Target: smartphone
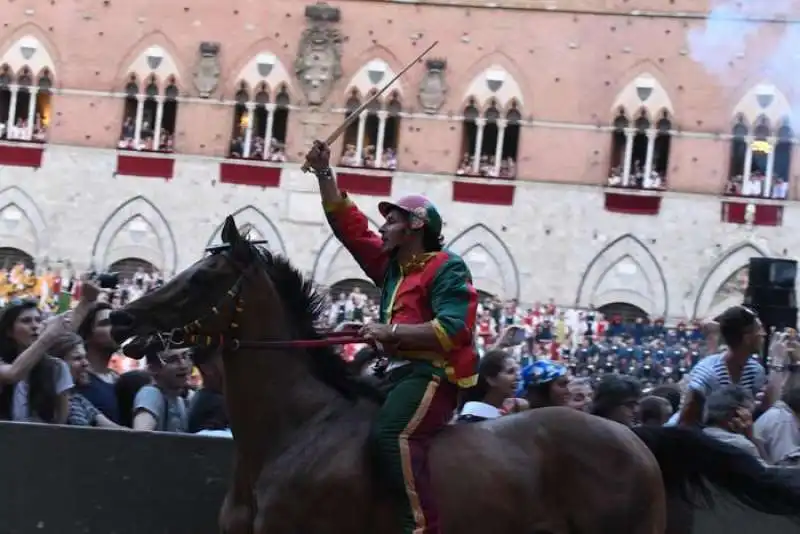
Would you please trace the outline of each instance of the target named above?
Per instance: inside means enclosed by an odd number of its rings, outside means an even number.
[[[527,339],[527,333],[525,329],[520,327],[510,327],[514,329],[509,339],[509,344],[513,346],[525,343]]]

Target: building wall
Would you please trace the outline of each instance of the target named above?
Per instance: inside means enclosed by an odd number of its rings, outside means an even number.
[[[427,74],[423,64],[413,68],[396,85],[403,104],[398,167],[391,180],[391,195],[418,191],[431,196],[443,213],[450,247],[466,256],[481,290],[529,302],[553,297],[561,304],[596,305],[626,301],[652,314],[677,318],[705,316],[736,297],[722,291],[751,255],[796,255],[799,239],[792,230],[800,212],[791,202],[779,202],[783,223],[772,227],[721,222],[719,195],[728,177],[729,132],[737,114],[750,123],[763,113],[776,123],[791,115],[795,87],[762,77],[759,60],[779,38],[784,25],[740,22],[752,31],[747,54],[735,59],[725,77],[712,75],[686,50],[688,33],[704,28],[707,6],[683,0],[665,6],[655,1],[638,3],[636,15],[626,1],[515,2],[512,9],[488,8],[475,2],[450,7],[411,3],[338,1],[342,21],[332,25],[342,34],[341,74],[320,106],[310,106],[294,68],[303,32],[309,25],[302,3],[277,0],[267,3],[219,2],[51,3],[30,8],[17,2],[6,5],[0,39],[5,62],[16,71],[28,64],[36,74],[47,67],[55,81],[48,141],[40,169],[0,167],[0,241],[40,260],[70,259],[79,267],[104,267],[122,258],[139,257],[170,273],[190,265],[214,239],[225,214],[233,213],[322,284],[363,276],[336,243],[324,223],[313,180],[297,169],[310,140],[324,136],[342,121],[344,104],[354,87],[363,95],[372,88],[364,69],[377,59],[393,74],[435,39],[441,41],[432,56],[447,60],[445,99],[436,113],[424,112],[417,93]],[[631,117],[643,107],[652,117],[666,111],[673,127],[667,187],[655,216],[624,215],[603,209],[610,157],[611,122],[622,107]],[[462,150],[462,111],[471,97],[483,109],[493,97],[501,108],[516,105],[524,116],[512,206],[492,206],[454,201],[454,171]],[[243,80],[251,87],[264,80],[272,91],[284,85],[291,98],[287,163],[280,172],[280,187],[257,188],[221,182],[220,169],[230,140],[235,95]],[[162,92],[172,79],[179,90],[174,169],[170,181],[120,175],[116,147],[122,121],[126,85],[132,74],[140,81],[154,75]],[[201,42],[219,42],[217,84],[204,99],[194,82]],[[375,223],[380,221],[375,194],[355,197]],[[276,59],[266,78],[253,65],[265,55]],[[759,106],[758,96],[765,86],[772,91],[769,106]],[[502,88],[493,92],[486,80],[501,73]],[[642,85],[651,88],[646,103],[639,96]],[[162,59],[154,70],[148,60],[154,53]],[[26,60],[23,47],[36,49]],[[792,199],[797,180],[792,172]]]

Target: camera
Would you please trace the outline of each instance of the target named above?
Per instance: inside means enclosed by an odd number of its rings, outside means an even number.
[[[99,285],[101,289],[113,290],[118,288],[120,280],[120,274],[117,272],[108,273],[110,272],[106,272],[102,273],[91,273],[91,278]]]

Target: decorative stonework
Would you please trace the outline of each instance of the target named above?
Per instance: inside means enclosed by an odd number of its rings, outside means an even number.
[[[302,34],[295,62],[295,74],[305,95],[308,104],[314,106],[321,105],[327,98],[333,86],[342,75],[341,58],[341,45],[344,39],[338,28],[332,26],[340,20],[340,10],[325,3],[318,3],[307,7],[305,13],[309,26]]]
[[[267,240],[266,246],[271,252],[283,255],[286,255],[286,248],[283,240],[277,228],[271,220],[260,210],[252,205],[248,205],[238,210],[232,214],[239,228],[242,235],[246,235],[245,231],[249,231],[248,239],[253,240]],[[212,246],[217,244],[221,244],[221,239],[222,223],[216,229],[208,241],[206,246]]]
[[[199,48],[199,58],[195,69],[194,78],[194,84],[201,98],[209,98],[218,86],[221,70],[218,56],[220,48],[219,43],[203,42]]]
[[[520,86],[514,78],[501,65],[493,65],[475,77],[469,85],[463,98],[465,102],[474,97],[478,106],[486,106],[490,100],[494,100],[500,108],[507,108],[512,101],[516,101],[519,108],[523,108],[524,102]]]
[[[764,82],[753,87],[744,95],[734,109],[734,117],[742,116],[748,123],[753,124],[762,116],[767,118],[773,127],[792,116],[791,106],[783,93],[773,84]]]
[[[236,79],[237,82],[245,82],[252,92],[260,83],[265,83],[268,90],[273,93],[280,85],[285,84],[289,89],[291,86],[291,79],[287,70],[283,64],[276,55],[268,51],[262,51],[252,58],[239,73]]]
[[[742,303],[743,293],[738,295],[730,287],[735,284],[741,285],[741,281],[736,278],[738,272],[748,267],[750,258],[770,256],[768,252],[754,243],[748,241],[736,245],[721,253],[707,271],[701,275],[694,303],[693,316],[700,318],[712,318],[720,313],[729,306]]]
[[[47,225],[36,203],[31,197],[18,187],[13,186],[0,190],[0,242],[2,246],[16,248],[28,254],[34,258],[39,258],[46,255],[48,232]]]
[[[426,63],[427,70],[419,85],[418,95],[418,99],[425,113],[434,114],[438,112],[445,102],[448,88],[445,78],[446,60],[442,59],[428,59]]]
[[[332,233],[325,241],[315,259],[311,277],[316,283],[329,287],[342,280],[353,279],[367,280],[366,276],[363,271]],[[370,229],[377,232],[379,225],[369,217],[368,220]]]
[[[131,64],[128,69],[128,73],[132,73],[143,80],[154,74],[161,84],[164,84],[168,78],[173,77],[177,80],[180,81],[179,70],[176,63],[169,53],[165,51],[162,47],[153,45],[143,51]]]
[[[92,265],[96,268],[102,269],[121,259],[136,258],[149,262],[166,274],[174,273],[177,267],[177,244],[169,224],[159,209],[144,197],[139,196],[131,199],[119,206],[106,220],[102,225],[92,248]]]
[[[53,78],[56,74],[55,65],[52,58],[43,44],[34,37],[28,35],[19,39],[5,52],[0,60],[0,64],[7,64],[14,73],[18,73],[23,67],[27,66],[32,72],[33,76],[38,76],[42,70],[47,69]]]
[[[601,250],[588,265],[579,284],[575,305],[581,308],[587,308],[591,305],[596,308],[616,302],[626,302],[640,308],[652,316],[666,317],[668,310],[668,292],[666,280],[656,259],[648,248],[637,238],[629,233],[613,241]]]
[[[519,298],[519,273],[516,263],[504,241],[494,232],[484,224],[475,224],[459,234],[448,243],[446,248],[463,257],[472,272],[474,285],[478,289],[503,298]]]
[[[381,59],[373,59],[360,68],[350,81],[345,91],[345,95],[350,95],[354,89],[358,91],[360,95],[365,96],[371,91],[380,91],[396,74],[386,62]],[[392,85],[382,96],[385,98],[394,91],[399,92],[402,96],[402,89],[400,80],[396,80]]]
[[[630,117],[642,109],[647,111],[651,119],[659,116],[661,112],[667,111],[670,115],[674,115],[673,105],[666,91],[657,79],[649,73],[642,73],[623,88],[618,95],[611,109],[612,116],[616,117],[621,107]]]

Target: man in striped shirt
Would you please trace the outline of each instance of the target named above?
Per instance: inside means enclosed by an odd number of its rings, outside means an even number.
[[[708,356],[699,362],[692,370],[690,376],[688,396],[680,413],[680,425],[696,425],[702,422],[706,399],[713,392],[726,385],[738,385],[751,392],[754,397],[763,389],[767,381],[765,369],[754,356],[760,354],[764,343],[765,331],[756,313],[750,309],[743,306],[736,306],[728,309],[715,319],[719,326],[720,335],[727,346],[726,350],[720,353]],[[766,406],[771,405],[771,399],[764,398]]]

